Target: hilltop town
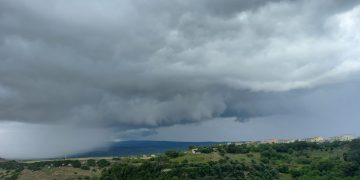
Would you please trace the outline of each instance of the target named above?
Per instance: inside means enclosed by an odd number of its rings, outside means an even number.
[[[248,145],[267,144],[285,144],[297,142],[319,143],[330,142],[328,143],[337,142],[342,142],[351,141],[359,137],[354,135],[348,134],[344,134],[346,135],[341,135],[329,137],[325,137],[317,136],[307,138],[299,139],[268,139],[261,141],[240,141],[228,142],[224,144],[218,144],[221,145],[232,145],[230,144],[237,145]],[[190,153],[197,154],[201,153],[201,151],[197,148],[192,148]]]
[[[359,137],[354,135],[348,134],[345,135],[343,135],[328,137],[324,137],[318,136],[300,139],[269,139],[261,141],[241,141],[231,142],[227,142],[228,146],[230,144],[242,145],[240,144],[269,144],[286,143],[290,143],[298,141],[313,142],[317,143],[328,142],[340,141],[341,142],[346,141],[350,141]]]

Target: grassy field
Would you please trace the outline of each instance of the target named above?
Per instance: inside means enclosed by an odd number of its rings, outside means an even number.
[[[337,148],[333,150],[307,150],[300,152],[296,152],[290,155],[286,154],[284,155],[286,160],[274,160],[269,163],[275,166],[285,165],[291,168],[300,168],[306,166],[315,160],[318,161],[330,159],[339,159],[343,160],[343,154],[348,150],[345,148]],[[193,154],[189,151],[181,156],[170,160],[172,161],[181,163],[186,160],[189,163],[206,163],[212,161],[218,161],[225,158],[229,160],[238,161],[246,164],[250,164],[254,162],[258,163],[261,162],[261,154],[255,152],[243,154],[238,154],[226,153],[222,156],[217,152],[207,153],[209,154],[201,153]],[[286,173],[280,173],[280,179],[289,180],[293,179],[290,174]]]
[[[261,158],[260,153],[256,153],[252,152],[253,153],[239,154],[226,153],[222,157],[218,152],[206,153],[198,153],[194,154],[190,151],[186,151],[183,155],[173,159],[171,159],[171,161],[180,162],[184,162],[182,161],[186,160],[190,163],[205,163],[211,161],[217,161],[226,157],[230,159],[231,160],[236,160],[241,162],[250,164],[252,161],[259,162]],[[289,159],[289,164],[294,164],[294,165],[298,164],[297,162],[305,159],[309,160],[316,159],[320,160],[321,159],[338,158],[342,159],[343,158],[343,154],[347,150],[343,148],[338,148],[336,149],[327,151],[315,150],[307,150],[300,153],[295,152],[294,155],[290,155],[286,154],[286,155]]]
[[[182,156],[172,159],[171,160],[171,161],[178,162],[182,162],[186,160],[187,161],[190,163],[203,163],[211,161],[217,161],[221,159],[222,158],[218,153],[200,154],[193,154],[189,151]]]
[[[100,175],[103,168],[96,166],[92,166],[87,170],[82,169],[69,166],[65,164],[64,166],[54,167],[47,165],[36,171],[27,169],[22,170],[18,177],[19,180],[55,180],[53,179],[60,180],[96,179],[101,176]],[[150,157],[138,156],[131,156],[127,157],[99,157],[77,158],[72,158],[66,159],[72,161],[76,160],[81,162],[82,166],[87,166],[87,160],[95,160],[95,162],[102,160],[107,160],[111,164],[118,162],[123,162],[127,163],[136,164],[149,158]],[[0,179],[5,179],[11,177],[14,171],[0,170]],[[50,162],[57,161],[52,159],[53,160],[30,160],[22,161],[25,165],[35,163]]]
[[[100,171],[97,169],[93,169],[96,171],[90,170],[84,170],[76,168],[68,167],[57,167],[59,168],[43,169],[41,171],[37,171],[23,170],[19,177],[19,180],[40,180],[45,179],[43,180],[52,179],[61,180],[80,179],[90,179],[90,177],[95,177],[100,175]]]

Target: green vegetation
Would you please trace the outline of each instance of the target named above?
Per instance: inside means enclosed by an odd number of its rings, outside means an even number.
[[[198,153],[194,154],[188,152],[183,154],[176,151],[167,151],[164,155],[140,162],[119,162],[102,171],[101,179],[105,180],[118,179],[299,179],[303,180],[308,179],[360,179],[360,140],[357,139],[350,142],[339,142],[311,143],[302,141],[285,144],[264,144],[220,145],[204,147],[191,147],[188,149],[197,149]]]
[[[168,150],[170,151],[166,151],[165,154],[167,156],[171,158],[175,158],[180,156],[180,153],[174,150]]]
[[[81,162],[80,160],[52,160],[31,162],[27,162],[7,161],[0,162],[0,179],[9,180],[21,179],[21,175],[25,170],[28,174],[32,172],[33,174],[37,172],[45,174],[48,174],[52,172],[51,170],[56,168],[59,172],[63,172],[70,169],[80,169],[84,171],[89,171],[87,174],[95,174],[90,172],[90,165],[95,168],[100,169],[109,166],[110,162],[104,159],[101,159],[97,161],[93,159],[89,159],[89,160]],[[86,176],[79,176],[75,170],[74,172],[77,178],[86,178]],[[98,170],[92,169],[96,172]]]
[[[86,161],[87,165],[87,166],[94,167],[92,166],[96,166],[96,160],[92,159],[89,159]]]
[[[104,159],[64,160],[29,162],[5,161],[0,163],[0,179],[21,179],[26,175],[33,174],[37,172],[50,176],[52,172],[56,172],[51,169],[61,168],[59,172],[67,173],[66,179],[97,179],[105,180],[120,179],[297,179],[301,180],[314,179],[324,180],[331,179],[344,179],[353,180],[360,179],[360,138],[349,142],[331,142],[320,143],[298,142],[283,144],[266,144],[218,145],[202,147],[189,147],[189,151],[183,152],[171,150],[159,156],[150,158],[134,157]],[[194,155],[191,149],[198,149]]]
[[[102,173],[101,179],[105,180],[118,179],[202,179],[200,178],[209,179],[222,179],[226,178],[231,179],[240,179],[244,178],[255,179],[275,179],[279,177],[275,169],[265,164],[258,164],[246,165],[243,163],[236,161],[227,160],[213,161],[206,163],[187,163],[186,161],[179,163],[172,161],[166,157],[159,157],[144,162],[140,165],[118,163],[113,165],[108,169],[104,170]]]
[[[102,168],[106,167],[110,165],[110,162],[105,159],[102,159],[97,162],[98,167]]]

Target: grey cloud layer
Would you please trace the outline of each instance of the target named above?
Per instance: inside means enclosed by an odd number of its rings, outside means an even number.
[[[328,84],[353,80],[360,70],[360,33],[357,29],[360,25],[360,8],[358,1],[251,1],[183,1],[84,1],[46,1],[42,0],[28,1],[24,0],[12,1],[0,1],[0,120],[45,123],[72,123],[91,126],[115,126],[121,129],[141,127],[153,127],[183,123],[197,122],[221,116],[236,116],[240,119],[269,113],[253,103],[259,93],[270,92],[282,92],[305,88],[309,89]]]

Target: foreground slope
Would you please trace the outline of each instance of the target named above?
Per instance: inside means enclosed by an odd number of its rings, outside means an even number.
[[[188,151],[168,151],[165,153],[154,156],[122,157],[103,158],[92,159],[86,158],[66,160],[42,161],[33,161],[23,162],[9,161],[0,163],[0,179],[110,179],[226,179],[355,179],[360,179],[360,140],[357,139],[350,142],[332,142],[320,143],[298,142],[286,144],[267,144],[219,145],[196,147],[190,147]]]

